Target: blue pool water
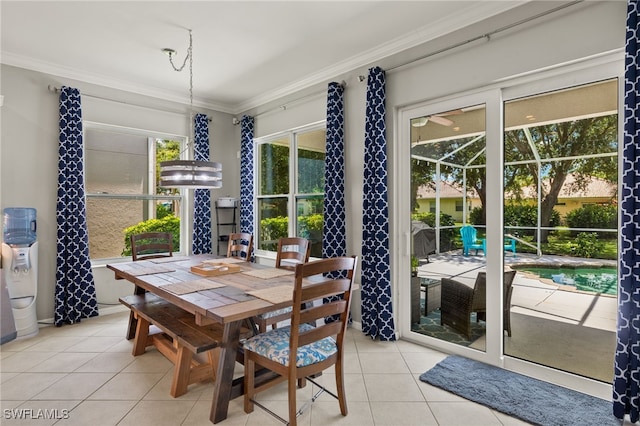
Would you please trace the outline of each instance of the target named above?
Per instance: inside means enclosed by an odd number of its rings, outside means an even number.
[[[579,290],[612,295],[617,295],[617,269],[608,267],[594,268],[562,268],[540,267],[530,267],[528,266],[517,269],[538,275],[539,277],[549,279],[558,284],[575,286]]]

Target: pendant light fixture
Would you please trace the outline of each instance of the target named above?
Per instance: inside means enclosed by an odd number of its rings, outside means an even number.
[[[222,167],[221,163],[209,161],[183,160],[172,160],[160,162],[160,186],[174,188],[222,188]],[[189,128],[190,130],[189,143],[194,143],[193,80],[193,52],[192,31],[189,29],[189,47],[183,63],[180,67],[176,67],[173,61],[173,56],[177,53],[174,49],[168,48],[161,49],[167,54],[171,65],[175,71],[180,72],[184,69],[189,59],[189,83],[190,109]]]

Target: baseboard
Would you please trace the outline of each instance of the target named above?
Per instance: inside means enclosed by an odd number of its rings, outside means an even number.
[[[100,307],[99,305],[99,316],[107,315],[126,311],[130,310],[125,306],[120,304],[116,305],[111,305],[113,306]]]

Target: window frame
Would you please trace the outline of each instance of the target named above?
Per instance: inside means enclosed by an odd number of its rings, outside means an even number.
[[[180,159],[187,159],[188,152],[188,137],[181,135],[123,126],[91,121],[83,121],[83,165],[87,171],[86,159],[87,153],[86,143],[88,131],[92,130],[113,132],[128,135],[147,138],[147,148],[148,178],[148,182],[155,182],[155,175],[151,166],[155,166],[156,147],[155,140],[160,139],[169,139],[180,143]],[[110,199],[146,201],[151,204],[158,200],[174,200],[179,202],[180,206],[179,212],[180,222],[180,251],[174,253],[180,255],[186,254],[186,250],[190,228],[189,220],[185,220],[188,216],[190,202],[185,189],[179,188],[179,195],[159,195],[151,194],[150,189],[156,185],[149,185],[146,194],[115,194],[91,193],[87,191],[87,177],[85,173],[85,199]],[[112,257],[108,258],[90,258],[92,266],[97,266],[124,261],[129,261],[131,257]]]
[[[287,236],[297,236],[298,221],[297,216],[297,204],[299,200],[307,198],[320,196],[324,198],[325,193],[300,193],[298,181],[298,140],[297,135],[320,130],[324,130],[326,136],[326,119],[318,122],[259,137],[253,139],[254,159],[254,193],[253,198],[254,218],[254,253],[260,257],[275,257],[275,251],[260,249],[260,226],[259,203],[260,199],[279,198],[286,198],[288,215]],[[261,194],[261,176],[260,145],[287,138],[289,145],[289,163],[288,167],[289,177],[289,192],[285,194]]]
[[[495,161],[501,158],[502,138],[501,112],[504,103],[514,99],[615,78],[618,78],[618,172],[622,170],[624,75],[624,52],[613,51],[604,55],[577,60],[503,79],[476,89],[411,104],[398,109],[394,118],[399,123],[406,123],[398,127],[397,136],[400,141],[409,140],[409,124],[411,119],[452,109],[468,103],[467,99],[483,92],[497,91],[491,104],[497,112],[487,119],[487,132],[491,126],[494,136],[488,139],[492,154],[487,156],[493,160],[493,165],[487,165],[496,188],[501,181],[502,167],[495,167]],[[488,315],[494,315],[488,319],[486,352],[482,353],[467,347],[463,348],[418,336],[410,330],[411,294],[407,287],[402,287],[394,301],[400,336],[409,340],[429,347],[463,355],[491,364],[546,380],[550,377],[563,386],[584,392],[604,395],[610,389],[610,385],[587,378],[518,359],[504,353],[502,322],[494,305],[501,297],[502,289],[494,287],[487,288],[487,299]],[[403,215],[410,201],[406,182],[399,178],[393,181],[394,196],[392,206],[392,214],[398,218],[392,225],[392,231],[401,237],[393,240],[392,279],[396,282],[410,282],[410,228],[409,215]],[[487,263],[487,278],[495,279],[501,272],[501,265],[504,254],[501,242],[503,222],[501,215],[494,215],[487,219],[487,259],[493,259],[491,264]],[[400,170],[407,167],[408,157],[408,146],[398,143],[394,148],[394,167]],[[503,209],[503,202],[494,195],[490,204]],[[621,193],[621,178],[618,182],[618,193]],[[489,308],[490,299],[494,306]]]

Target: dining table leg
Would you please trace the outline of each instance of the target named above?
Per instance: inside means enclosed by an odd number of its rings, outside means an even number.
[[[239,348],[239,340],[242,321],[235,321],[224,324],[223,339],[214,388],[210,417],[211,422],[217,423],[227,418],[228,407],[231,397],[234,371],[237,353]]]

